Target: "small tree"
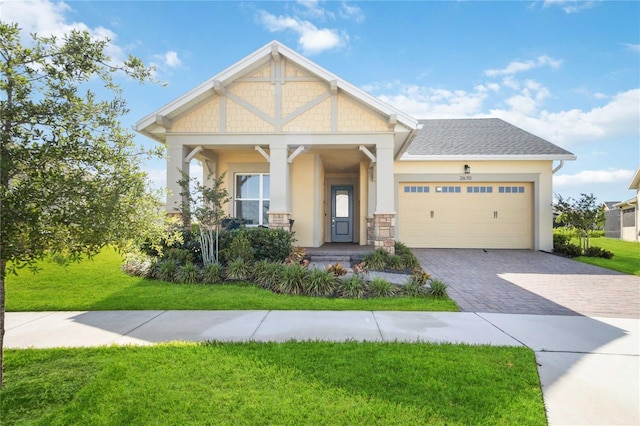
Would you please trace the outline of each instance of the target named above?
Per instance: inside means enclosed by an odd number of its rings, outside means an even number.
[[[216,178],[209,174],[208,180],[211,186],[202,185],[196,178],[189,178],[187,174],[183,173],[183,178],[178,182],[182,189],[181,195],[183,200],[180,205],[180,209],[184,222],[190,224],[193,218],[198,222],[201,249],[204,268],[219,262],[219,231],[224,212],[223,206],[230,201],[228,191],[223,186],[226,172]]]
[[[132,240],[146,238],[151,225],[162,225],[156,197],[148,191],[146,176],[140,169],[141,151],[133,142],[133,135],[122,127],[118,119],[128,112],[121,90],[113,80],[115,75],[127,75],[141,81],[149,79],[152,70],[143,66],[139,59],[131,57],[123,64],[111,66],[111,59],[104,53],[109,40],[95,40],[86,32],[72,31],[61,39],[33,36],[29,46],[21,45],[19,26],[0,22],[0,388],[3,384],[2,363],[5,314],[5,274],[25,266],[35,267],[36,261],[48,255],[75,260],[98,253],[106,244],[127,248]],[[92,90],[97,84],[106,90],[104,98]]]
[[[570,197],[565,199],[561,196],[556,194],[557,200],[554,205],[555,209],[560,213],[556,221],[562,223],[571,228],[574,228],[580,241],[580,246],[586,251],[589,247],[589,242],[591,232],[602,227],[604,223],[604,212],[596,203],[596,197],[592,194],[589,195],[582,193],[580,199],[576,200]]]

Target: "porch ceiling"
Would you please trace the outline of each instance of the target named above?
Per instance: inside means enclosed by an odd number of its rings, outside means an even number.
[[[371,160],[359,150],[359,146],[355,145],[346,147],[344,145],[338,146],[328,145],[324,147],[313,147],[304,151],[301,155],[316,154],[320,156],[325,172],[332,173],[357,172],[359,169],[359,165],[362,161],[367,162]],[[254,146],[210,146],[203,146],[204,150],[198,153],[195,157],[200,160],[210,158],[217,151],[254,151]],[[372,151],[375,155],[375,147],[368,147]],[[189,146],[190,150],[197,147],[195,146]],[[269,149],[265,147],[265,151],[268,153]],[[293,147],[289,153],[294,151]]]
[[[358,172],[360,162],[364,161],[369,162],[370,160],[359,150],[357,146],[355,146],[346,150],[344,147],[314,149],[309,152],[313,153],[317,153],[322,161],[325,172],[331,173],[352,172]]]

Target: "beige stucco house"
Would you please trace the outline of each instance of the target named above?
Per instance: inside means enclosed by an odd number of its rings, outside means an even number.
[[[274,40],[187,93],[137,122],[134,129],[168,147],[167,174],[167,210],[175,213],[180,202],[180,171],[187,172],[192,159],[202,162],[205,176],[226,174],[226,186],[233,198],[228,207],[228,215],[243,218],[249,226],[266,226],[292,228],[300,246],[317,247],[328,242],[349,242],[391,249],[397,239],[412,247],[552,249],[552,174],[567,160],[575,160],[575,155],[499,119],[418,120],[386,104]]]
[[[620,209],[621,219],[620,221],[621,227],[620,237],[622,240],[640,242],[640,209],[638,208],[640,200],[640,166],[632,178],[632,179],[628,189],[636,191],[635,197],[617,204],[614,206]]]

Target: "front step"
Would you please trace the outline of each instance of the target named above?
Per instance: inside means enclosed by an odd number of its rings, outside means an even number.
[[[340,263],[343,265],[349,265],[351,260],[351,256],[347,255],[313,255],[309,258],[312,263],[316,263],[331,264]]]

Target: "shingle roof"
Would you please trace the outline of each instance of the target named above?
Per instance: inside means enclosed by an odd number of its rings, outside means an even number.
[[[620,203],[620,201],[607,201],[603,202],[604,206],[609,210],[612,210],[617,208],[615,205]]]
[[[406,152],[410,155],[427,156],[537,156],[557,155],[561,156],[573,154],[541,138],[523,130],[498,118],[481,119],[436,119],[418,120],[423,127]]]

